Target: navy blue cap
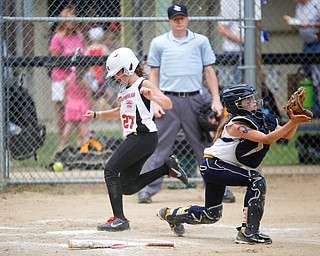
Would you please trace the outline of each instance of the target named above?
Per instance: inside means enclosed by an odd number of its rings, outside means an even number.
[[[175,17],[177,15],[189,16],[188,15],[187,7],[185,5],[179,4],[176,4],[172,5],[172,6],[168,8],[168,18],[171,19]]]

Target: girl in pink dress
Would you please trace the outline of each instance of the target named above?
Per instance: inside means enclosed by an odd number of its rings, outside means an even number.
[[[65,79],[65,113],[64,117],[65,125],[62,136],[60,146],[60,150],[66,147],[70,136],[73,131],[75,131],[77,147],[80,147],[85,140],[89,133],[87,122],[89,120],[83,117],[89,107],[92,101],[90,81],[87,77],[88,73],[88,68],[78,67]]]
[[[50,41],[49,49],[51,56],[72,56],[76,53],[77,47],[81,50],[80,54],[83,54],[86,46],[84,35],[80,32],[80,28],[75,21],[66,21],[58,25],[56,31],[52,37]],[[70,72],[70,68],[53,67],[51,74],[52,85],[51,88],[52,96],[52,100],[54,103],[55,119],[57,128],[59,133],[60,141],[61,143],[61,138],[64,128],[65,123],[64,122],[64,81],[71,71]],[[76,17],[76,12],[72,7],[68,7],[61,12],[60,17]]]

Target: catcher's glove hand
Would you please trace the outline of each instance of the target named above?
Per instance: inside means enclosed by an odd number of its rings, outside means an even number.
[[[215,131],[216,131],[220,121],[220,118],[212,111],[210,103],[204,103],[204,105],[199,109],[198,114],[198,121],[202,130],[206,132]]]
[[[294,115],[304,115],[308,116],[312,118],[313,117],[313,113],[309,110],[304,108],[303,106],[306,96],[306,89],[303,87],[301,87],[292,94],[284,107],[290,119],[289,110],[291,109]]]

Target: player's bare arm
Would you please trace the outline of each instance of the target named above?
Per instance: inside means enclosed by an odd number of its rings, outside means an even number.
[[[290,135],[292,131],[296,128],[299,123],[308,122],[312,119],[311,118],[304,115],[293,115],[293,118],[288,121],[285,125],[281,127],[281,126],[277,127],[277,129],[272,132],[265,134],[259,131],[249,128],[248,126],[241,123],[236,123],[229,126],[227,128],[228,133],[232,136],[242,137],[242,138],[250,140],[256,142],[261,142],[261,143],[270,145],[275,142],[281,138],[288,138],[288,134]]]
[[[169,97],[168,97],[161,92],[158,88],[158,87],[154,85],[154,84],[147,80],[144,80],[140,92],[141,93],[148,99],[155,102],[156,103],[161,107],[167,109],[171,109],[173,104]]]
[[[104,118],[115,119],[119,119],[120,117],[120,108],[118,107],[113,109],[105,111],[98,111],[88,110],[84,116],[84,117],[89,118]]]
[[[150,68],[149,81],[152,83],[157,87],[158,87],[159,79],[159,67],[152,67]],[[157,118],[161,118],[165,113],[161,106],[159,106],[156,102],[154,105],[154,116]]]
[[[223,112],[223,107],[220,100],[220,96],[219,92],[218,81],[215,71],[212,65],[209,65],[204,67],[204,71],[206,79],[207,86],[211,93],[212,97],[212,105],[211,107],[213,111],[217,113],[218,116],[221,116]]]

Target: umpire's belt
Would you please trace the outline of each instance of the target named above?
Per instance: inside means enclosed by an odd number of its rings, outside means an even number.
[[[200,93],[199,91],[187,92],[170,92],[164,91],[163,93],[166,95],[171,95],[181,97],[193,96],[198,94]]]

